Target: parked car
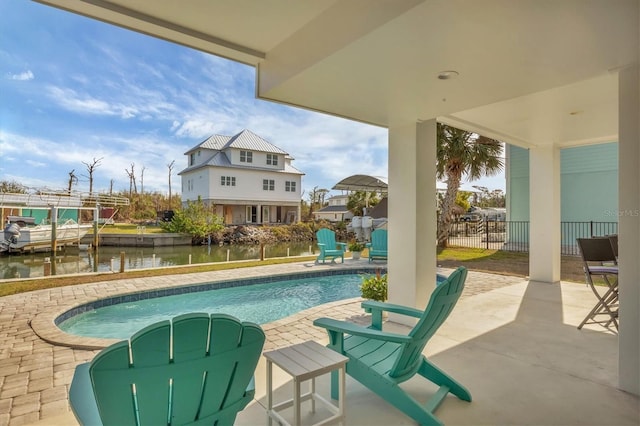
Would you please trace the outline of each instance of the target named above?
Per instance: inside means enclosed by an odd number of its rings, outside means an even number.
[[[475,207],[471,207],[467,212],[460,217],[460,221],[467,222],[475,222],[483,220],[490,221],[506,221],[506,210],[503,208],[489,208],[483,209]]]
[[[460,221],[465,222],[476,222],[481,220],[481,215],[477,213],[473,212],[469,213],[470,212],[466,213],[460,217]]]

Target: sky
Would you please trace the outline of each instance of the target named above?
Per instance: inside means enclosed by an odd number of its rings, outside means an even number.
[[[294,157],[292,165],[304,173],[302,187],[305,200],[313,188],[330,189],[343,178],[357,173],[387,177],[387,129],[262,100],[255,99],[255,70],[251,67],[27,0],[0,0],[0,180],[16,181],[32,189],[66,190],[71,172],[79,179],[73,190],[89,191],[89,175],[86,164],[99,160],[94,172],[94,191],[108,191],[112,181],[114,191],[128,190],[132,164],[139,191],[143,172],[144,191],[168,192],[169,163],[175,161],[171,178],[173,195],[181,191],[181,181],[177,173],[188,166],[185,152],[215,134],[231,136],[247,128]],[[481,185],[491,189],[505,189],[504,174],[464,185]]]

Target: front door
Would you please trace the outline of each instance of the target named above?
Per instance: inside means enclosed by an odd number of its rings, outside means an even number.
[[[233,207],[231,206],[225,206],[224,209],[224,220],[225,224],[230,225],[228,224],[233,224]]]
[[[247,206],[246,209],[246,223],[256,223],[257,221],[257,206]]]
[[[267,206],[263,206],[262,209],[262,222],[264,223],[268,223],[270,222],[270,218],[269,214],[270,212],[270,208]]]

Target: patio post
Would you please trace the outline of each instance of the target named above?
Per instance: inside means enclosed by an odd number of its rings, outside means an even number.
[[[530,238],[530,249],[529,268],[530,280],[551,283],[559,283],[560,279],[561,259],[561,235],[560,224],[561,220],[560,177],[560,150],[552,145],[534,147],[530,148]]]
[[[638,261],[640,249],[640,161],[640,67],[636,64],[619,71],[619,169],[619,208],[617,212],[619,225],[619,301],[619,340],[618,381],[621,389],[634,394],[640,395],[640,325],[640,265]]]
[[[430,294],[435,287],[436,261],[436,119],[389,128],[389,202],[388,206],[389,228],[388,244],[389,248],[389,302],[419,308],[425,308]],[[412,322],[412,318],[389,316],[392,321]]]

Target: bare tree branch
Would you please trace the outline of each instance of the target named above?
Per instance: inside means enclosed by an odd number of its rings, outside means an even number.
[[[78,180],[77,176],[74,173],[75,169],[73,169],[70,173],[69,171],[68,189],[68,193],[71,194],[73,184],[77,184]]]
[[[125,169],[126,174],[127,173],[130,182],[129,197],[132,197],[133,192],[137,193],[136,181],[135,176],[134,167],[135,169],[135,163],[131,163],[131,170]]]
[[[172,160],[168,165],[167,163],[168,171],[168,181],[169,191],[168,196],[169,194],[169,198],[168,202],[169,206],[168,210],[171,210],[172,202],[172,194],[171,179],[172,171],[176,160]]]

